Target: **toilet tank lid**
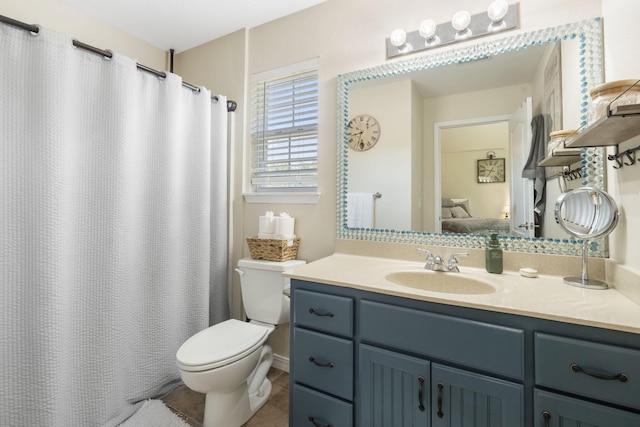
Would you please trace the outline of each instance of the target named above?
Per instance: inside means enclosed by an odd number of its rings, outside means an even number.
[[[294,268],[299,267],[307,263],[303,260],[290,260],[281,262],[275,261],[258,260],[250,258],[243,258],[238,261],[238,267],[250,268],[274,271],[287,271]]]

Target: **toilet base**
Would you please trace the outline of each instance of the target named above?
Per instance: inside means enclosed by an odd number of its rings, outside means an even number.
[[[260,389],[262,393],[256,393],[249,396],[251,415],[249,418],[255,414],[259,409],[261,409],[268,400],[271,395],[272,389],[272,385],[270,381],[265,378]]]
[[[206,394],[204,417],[203,427],[239,427],[248,421],[258,410],[262,408],[269,398],[272,390],[272,385],[270,381],[265,378],[260,388],[260,392],[249,395],[246,383],[231,392],[222,393],[213,391]]]
[[[239,427],[250,419],[267,401],[271,395],[272,389],[272,384],[266,377],[273,359],[271,346],[263,345],[257,365],[247,379],[234,390],[222,392],[218,390],[206,393],[203,427]]]

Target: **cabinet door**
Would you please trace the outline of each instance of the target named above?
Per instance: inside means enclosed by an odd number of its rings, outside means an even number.
[[[555,394],[538,390],[535,390],[534,415],[534,427],[640,427],[640,415],[613,408]]]
[[[358,426],[363,427],[426,427],[430,426],[429,405],[430,397],[429,374],[429,362],[423,360],[365,345],[360,345],[359,358],[359,371]]]
[[[524,425],[523,398],[523,386],[494,378],[439,365],[432,364],[432,427],[511,427]]]

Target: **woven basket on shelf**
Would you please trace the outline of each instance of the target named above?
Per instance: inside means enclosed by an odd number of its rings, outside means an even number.
[[[300,239],[299,237],[289,240],[266,239],[262,239],[255,237],[246,238],[249,248],[251,258],[261,260],[278,261],[280,262],[295,259],[297,255]],[[288,242],[292,242],[291,246]]]

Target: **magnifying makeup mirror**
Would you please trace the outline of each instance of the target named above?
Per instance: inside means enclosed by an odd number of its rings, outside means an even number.
[[[566,231],[576,238],[583,239],[582,252],[582,272],[581,277],[565,277],[564,282],[569,285],[591,289],[607,289],[608,285],[604,282],[588,278],[588,261],[589,239],[608,235],[617,225],[619,214],[618,207],[610,195],[604,191],[593,187],[581,187],[562,193],[556,202],[554,212],[557,223]]]

